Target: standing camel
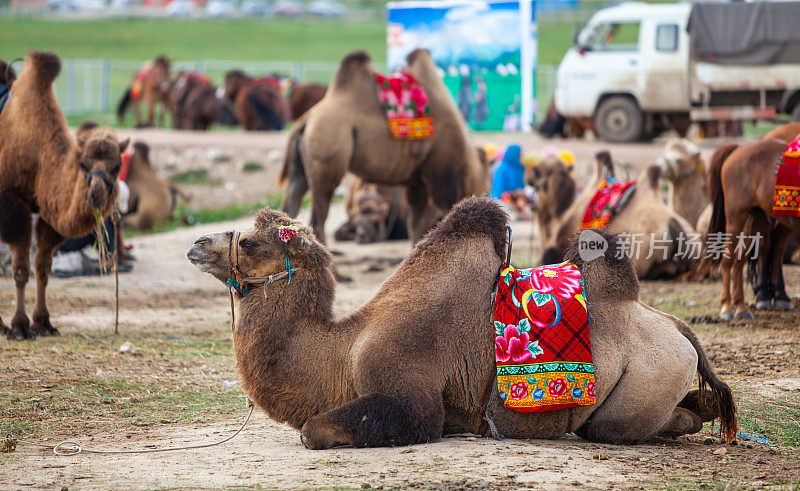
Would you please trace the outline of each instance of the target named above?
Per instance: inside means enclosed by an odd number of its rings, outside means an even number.
[[[430,197],[441,211],[447,212],[461,197],[485,193],[488,185],[488,171],[481,162],[475,146],[471,144],[466,125],[438,73],[428,50],[417,49],[407,56],[408,71],[426,91],[436,136],[425,140],[397,140],[392,137],[383,106],[380,101],[375,75],[368,55],[363,52],[350,53],[342,61],[324,98],[296,123],[291,132],[280,180],[288,182],[281,209],[294,218],[298,214],[303,197],[310,187],[312,204],[311,224],[317,237],[325,241],[324,228],[334,190],[349,171],[368,182],[387,185],[406,185],[411,214],[411,237],[417,241],[425,232],[425,213]]]
[[[143,126],[149,127],[153,126],[155,115],[156,106],[161,105],[159,126],[164,126],[164,114],[168,106],[168,95],[171,84],[170,77],[170,61],[161,55],[154,62],[145,64],[132,78],[131,84],[119,102],[117,113],[118,121],[122,124],[128,105],[132,103],[137,128]],[[147,110],[146,121],[142,124],[140,107],[143,102],[147,104]]]
[[[96,227],[96,220],[110,213],[117,196],[116,180],[121,166],[121,155],[130,141],[118,142],[111,128],[94,128],[78,145],[70,136],[66,120],[56,101],[51,85],[62,67],[56,54],[32,51],[26,58],[22,72],[12,87],[8,105],[0,116],[0,239],[9,244],[12,252],[12,267],[16,288],[16,311],[9,327],[0,320],[0,326],[9,339],[32,338],[36,335],[51,335],[59,332],[51,325],[45,299],[45,292],[51,267],[53,253],[66,237],[81,237]],[[34,267],[36,282],[36,301],[31,325],[24,306],[25,287],[29,278],[29,252],[31,244],[31,213],[40,213],[35,229],[37,246]]]
[[[312,450],[347,445],[360,447],[402,445],[430,442],[452,433],[488,434],[484,413],[489,411],[499,433],[510,438],[559,438],[570,431],[590,441],[627,444],[643,442],[655,436],[674,437],[700,431],[704,422],[719,416],[722,436],[729,442],[737,436],[736,407],[729,387],[717,376],[695,334],[684,322],[639,301],[639,282],[628,258],[616,259],[616,237],[602,233],[609,246],[604,256],[583,262],[573,242],[565,258],[581,269],[591,310],[589,324],[595,384],[587,389],[597,398],[594,405],[535,413],[521,413],[506,407],[497,392],[495,356],[496,340],[492,325],[492,296],[506,249],[505,228],[508,218],[497,203],[484,196],[463,199],[415,248],[367,304],[342,320],[333,318],[335,286],[331,254],[309,229],[281,212],[265,209],[257,215],[254,229],[201,236],[187,252],[187,258],[200,269],[230,286],[232,279],[254,291],[234,294],[238,317],[233,336],[237,365],[245,392],[271,418],[301,431],[301,441]],[[695,374],[699,372],[699,390],[690,391]],[[294,269],[289,282],[285,269],[288,261]]]

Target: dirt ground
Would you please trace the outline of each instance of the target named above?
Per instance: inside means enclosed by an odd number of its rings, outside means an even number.
[[[308,451],[301,445],[297,431],[271,421],[258,411],[242,434],[226,444],[206,449],[152,454],[54,456],[50,450],[28,444],[76,440],[89,449],[148,448],[220,440],[237,429],[247,411],[238,385],[230,341],[228,296],[223,286],[188,263],[183,253],[200,234],[253,226],[251,217],[232,222],[204,225],[130,239],[138,259],[133,271],[121,276],[120,335],[113,337],[113,277],[52,279],[48,290],[53,323],[62,330],[59,337],[20,342],[0,341],[0,428],[18,440],[15,452],[0,454],[0,488],[97,488],[298,487],[543,488],[762,487],[800,483],[800,312],[758,312],[754,321],[733,325],[708,322],[718,312],[718,283],[643,282],[642,300],[686,320],[700,320],[693,325],[722,377],[733,387],[740,410],[740,423],[745,432],[766,435],[769,445],[741,439],[737,445],[721,445],[708,424],[700,434],[673,440],[654,440],[638,446],[596,445],[570,436],[560,440],[495,440],[469,435],[451,436],[436,443],[397,448]],[[147,132],[160,160],[174,154],[180,165],[222,166],[213,170],[238,183],[256,182],[236,170],[244,161],[261,156],[265,167],[257,192],[264,193],[269,177],[277,174],[278,159],[267,159],[268,152],[283,145],[283,134],[256,136],[240,133],[211,134],[202,146],[195,135],[175,136],[171,147],[168,135]],[[329,240],[340,270],[354,281],[339,284],[335,306],[337,315],[347,314],[367,301],[411,247],[407,241],[358,246]],[[530,222],[515,221],[514,263],[528,266],[533,257]],[[614,146],[613,154],[641,162],[657,157],[661,145]],[[4,277],[0,281],[0,312],[7,322],[13,310],[13,281]],[[787,266],[786,275],[790,294],[800,293],[800,266]],[[590,158],[598,144],[569,144],[580,160]],[[336,204],[329,219],[328,234],[345,219],[342,204]],[[136,346],[137,354],[121,354],[118,347],[128,340]],[[214,162],[214,152],[232,155],[227,162]],[[29,312],[34,300],[32,284],[28,291]],[[197,160],[179,156],[196,151]]]

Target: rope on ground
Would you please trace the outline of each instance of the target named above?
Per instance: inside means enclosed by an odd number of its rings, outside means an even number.
[[[59,443],[55,445],[44,444],[22,440],[18,440],[14,441],[14,446],[18,443],[47,448],[52,448],[54,455],[65,456],[70,456],[82,453],[109,454],[130,454],[149,453],[206,448],[219,445],[228,442],[239,434],[245,427],[251,418],[254,408],[252,401],[248,398],[249,411],[246,418],[237,430],[225,439],[211,443],[171,447],[156,448],[133,450],[124,449],[122,450],[108,450],[85,448],[76,442],[68,440]]]

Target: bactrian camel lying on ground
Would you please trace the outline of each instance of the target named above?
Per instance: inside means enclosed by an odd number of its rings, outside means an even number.
[[[496,390],[491,297],[506,246],[505,229],[508,218],[495,201],[475,197],[462,200],[416,247],[367,304],[344,319],[333,319],[334,281],[332,257],[311,230],[281,212],[265,209],[257,215],[254,229],[240,233],[227,232],[201,236],[187,252],[187,258],[201,270],[231,285],[231,257],[235,258],[236,276],[253,291],[246,295],[236,294],[237,323],[233,334],[238,368],[246,392],[271,418],[301,430],[301,440],[311,450],[344,445],[363,446],[403,445],[433,441],[445,434],[469,432],[483,435],[487,427],[483,417],[492,390]],[[597,405],[540,413],[521,413],[505,408],[499,396],[492,400],[493,419],[502,435],[515,438],[557,438],[570,431],[596,442],[637,443],[655,436],[676,436],[699,431],[703,422],[721,416],[724,435],[731,440],[736,434],[736,411],[729,387],[717,377],[694,333],[681,321],[638,301],[639,284],[629,259],[614,259],[615,237],[605,234],[610,246],[607,255],[590,262],[582,262],[573,246],[566,256],[582,269],[591,306],[590,327],[595,368]],[[281,236],[288,226],[296,227],[297,235],[283,242]],[[697,370],[703,392],[689,391]],[[293,270],[290,281],[283,275],[286,253]]]
[[[663,203],[659,193],[660,167],[652,166],[643,171],[637,178],[637,187],[631,198],[611,220],[606,227],[609,232],[627,234],[634,269],[640,278],[660,279],[674,277],[688,270],[692,260],[678,255],[679,237],[690,238],[694,231],[693,227],[670,207]],[[527,182],[537,190],[537,207],[535,211],[540,232],[544,263],[554,263],[562,261],[566,251],[575,234],[580,231],[581,220],[595,193],[604,179],[614,175],[614,169],[610,154],[604,151],[597,154],[593,172],[582,193],[568,206],[565,199],[574,195],[575,184],[572,175],[563,164],[551,159],[538,165],[526,178]]]

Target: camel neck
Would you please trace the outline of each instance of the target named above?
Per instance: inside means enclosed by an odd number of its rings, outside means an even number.
[[[237,364],[245,391],[271,418],[299,428],[312,416],[332,409],[353,397],[352,381],[349,376],[349,352],[356,334],[342,324],[333,322],[330,310],[333,298],[333,287],[325,288],[325,274],[317,275],[302,270],[294,275],[290,285],[283,280],[267,287],[266,298],[260,286],[239,301],[239,319],[234,336]],[[318,292],[313,297],[303,292]]]
[[[672,182],[670,193],[670,200],[673,207],[678,214],[688,220],[692,226],[695,226],[697,220],[705,207],[709,201],[705,187],[705,177],[702,172],[694,172]]]

